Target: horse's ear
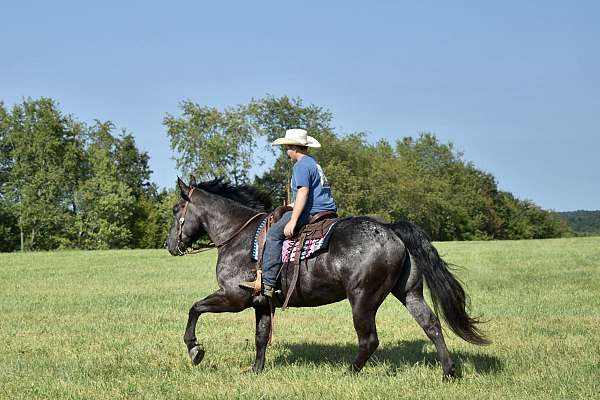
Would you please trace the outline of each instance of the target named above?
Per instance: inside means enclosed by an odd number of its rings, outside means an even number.
[[[177,178],[177,183],[179,187],[181,196],[184,200],[189,201],[188,195],[189,191],[189,187],[182,181],[180,177]]]
[[[197,186],[197,184],[196,179],[194,175],[190,175],[190,181],[189,185],[193,187]]]

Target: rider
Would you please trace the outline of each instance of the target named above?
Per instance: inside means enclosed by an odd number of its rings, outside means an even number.
[[[284,137],[276,139],[271,145],[285,145],[287,155],[294,163],[291,181],[291,188],[294,201],[289,205],[294,209],[283,214],[279,220],[271,226],[267,234],[263,258],[263,295],[273,297],[277,276],[282,263],[281,258],[282,248],[285,238],[290,238],[309,220],[310,216],[323,211],[336,211],[337,207],[332,195],[330,186],[320,166],[313,157],[308,154],[308,147],[320,148],[321,146],[317,140],[307,135],[307,131],[303,129],[287,129]],[[241,286],[254,289],[254,282],[240,282]]]

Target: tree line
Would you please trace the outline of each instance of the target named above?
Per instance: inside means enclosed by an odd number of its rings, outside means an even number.
[[[577,236],[596,236],[600,235],[600,210],[593,211],[577,210],[578,211],[561,212],[557,212],[557,215],[568,224],[568,225]]]
[[[251,183],[270,194],[274,204],[282,204],[287,195],[291,165],[280,148],[272,148],[267,144],[291,127],[305,127],[324,147],[313,152],[330,181],[341,215],[370,215],[392,220],[406,219],[420,226],[435,240],[524,239],[568,236],[572,234],[567,225],[554,214],[498,188],[494,176],[478,169],[449,143],[441,143],[434,134],[424,133],[415,138],[406,137],[393,143],[383,140],[371,144],[364,133],[340,135],[333,130],[331,112],[315,105],[306,105],[298,98],[268,96],[221,110],[187,101],[181,102],[179,115],[165,114],[164,123],[178,168],[184,175],[193,174],[202,179],[222,177],[236,184]],[[63,112],[52,98],[26,99],[9,109],[0,102],[0,251],[58,249],[159,248],[164,242],[171,219],[171,209],[177,198],[175,188],[160,189],[150,180],[149,155],[139,150],[131,133],[117,130],[111,121],[96,121],[88,125]],[[269,150],[275,159],[274,164],[259,175],[251,176],[252,167],[264,163],[261,159]]]
[[[0,102],[0,251],[25,250],[46,250],[62,248],[96,249],[119,248],[143,248],[160,247],[164,240],[164,226],[170,219],[162,210],[173,205],[174,197],[164,190],[159,191],[156,185],[150,182],[149,155],[138,150],[133,135],[125,132],[116,133],[114,123],[97,121],[89,126],[60,111],[55,101],[47,98],[33,100],[28,99],[8,110]]]

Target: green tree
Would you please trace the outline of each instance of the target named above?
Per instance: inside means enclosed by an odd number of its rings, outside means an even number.
[[[0,102],[0,198],[5,199],[7,188],[9,181],[10,172],[13,162],[11,151],[11,146],[9,142],[9,136],[11,128],[11,120],[3,102]]]
[[[0,102],[0,251],[51,249],[62,247],[97,248],[162,247],[169,222],[164,216],[166,192],[159,192],[156,186],[149,181],[151,173],[148,154],[139,150],[132,135],[124,131],[114,136],[115,126],[110,122],[97,122],[89,127],[62,113],[52,99],[43,98],[35,100],[28,99],[14,106],[10,112]]]
[[[17,250],[19,247],[19,236],[18,217],[11,208],[9,203],[0,199],[0,252],[9,252]]]
[[[386,207],[372,207],[380,193],[386,191],[383,187],[381,192],[377,192],[379,180],[374,174],[379,157],[374,149],[366,142],[364,134],[353,134],[343,137],[338,137],[331,132],[326,132],[319,137],[323,147],[314,153],[315,158],[320,162],[332,188],[332,192],[336,201],[340,215],[349,215],[370,214],[385,217],[380,211]]]
[[[260,136],[264,136],[270,144],[276,138],[282,137],[287,129],[296,128],[301,128],[309,130],[310,134],[318,139],[325,132],[332,131],[330,126],[333,116],[329,111],[315,105],[304,105],[302,99],[285,96],[279,97],[268,96],[258,99],[253,99],[247,107],[249,115],[251,115],[252,121]],[[275,154],[278,152],[269,145],[267,145]]]
[[[114,143],[113,159],[117,167],[117,175],[118,179],[124,182],[133,192],[137,198],[146,195],[154,195],[156,188],[151,184],[150,179],[152,172],[149,166],[149,154],[138,149],[132,134],[123,131]]]
[[[52,99],[43,98],[36,100],[28,99],[14,106],[10,114],[2,112],[2,139],[3,155],[2,168],[3,180],[2,189],[4,197],[18,217],[20,234],[23,239],[21,248],[34,250],[49,249],[68,245],[70,240],[68,227],[74,223],[75,210],[74,193],[80,178],[80,166],[83,156],[83,126],[71,117],[62,114]]]
[[[237,184],[247,181],[253,155],[256,148],[256,141],[255,130],[251,123],[247,106],[238,106],[220,111],[215,108],[201,106],[188,100],[180,103],[181,115],[176,117],[168,113],[163,122],[167,129],[167,133],[171,142],[171,148],[176,151],[176,159],[177,167],[186,175],[193,174],[202,179],[208,179],[218,177],[225,177]]]
[[[98,248],[149,247],[148,242],[157,243],[156,239],[144,236],[152,232],[151,225],[155,223],[152,217],[158,205],[156,186],[149,182],[151,171],[149,167],[149,155],[139,150],[132,135],[124,131],[118,136],[114,135],[115,127],[113,123],[96,121],[94,125],[88,129],[86,145],[86,156],[84,166],[84,177],[77,191],[78,205],[77,246],[85,248]]]
[[[164,245],[172,219],[172,208],[178,199],[178,193],[174,190],[163,190],[159,192],[153,184],[153,190],[149,190],[146,194],[138,199],[134,221],[135,221],[132,231],[135,238],[135,247],[140,248],[160,248]]]
[[[126,184],[133,194],[135,201],[132,207],[132,212],[127,222],[131,235],[129,243],[123,245],[134,248],[151,248],[160,247],[164,241],[164,236],[158,237],[159,233],[155,225],[159,222],[156,217],[160,211],[161,196],[156,185],[150,182],[150,176],[152,172],[149,167],[149,157],[147,153],[139,150],[132,135],[125,132],[122,133],[115,141],[113,158],[116,165],[118,179]]]
[[[114,125],[110,122],[101,123],[97,121],[88,134],[88,145],[86,153],[86,163],[87,169],[85,178],[81,183],[77,191],[78,219],[77,217],[78,237],[77,244],[79,248],[96,249],[129,247],[132,239],[131,226],[131,220],[136,203],[134,191],[125,180],[117,162],[118,158],[119,140],[112,135]]]
[[[2,102],[0,102],[0,252],[15,251],[19,245],[18,217],[14,214],[13,208],[7,198],[7,192],[12,161],[10,147],[8,143],[8,138],[10,126],[9,115]]]

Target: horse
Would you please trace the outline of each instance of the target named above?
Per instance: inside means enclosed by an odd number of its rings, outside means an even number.
[[[490,343],[481,331],[479,318],[470,316],[466,309],[467,296],[461,285],[422,230],[408,222],[387,223],[367,216],[341,218],[335,225],[327,251],[307,260],[307,268],[302,268],[289,302],[290,307],[315,307],[348,299],[351,306],[353,323],[358,339],[358,352],[348,369],[353,372],[360,372],[379,344],[375,320],[377,309],[390,293],[401,302],[435,345],[444,380],[456,377],[456,368],[447,348],[438,317],[439,310],[452,332],[464,340],[476,345],[485,345]],[[259,372],[263,370],[275,306],[262,295],[256,296],[252,292],[238,286],[239,282],[255,279],[257,263],[251,258],[250,247],[258,224],[270,207],[267,196],[249,185],[232,185],[219,178],[200,183],[192,176],[188,185],[178,177],[180,198],[173,209],[173,219],[166,244],[168,251],[175,256],[182,256],[202,234],[206,233],[218,249],[216,272],[219,289],[191,306],[183,339],[193,365],[199,365],[206,352],[196,337],[196,327],[199,317],[205,313],[239,312],[254,307],[256,322],[255,342],[256,355],[252,371]],[[423,280],[429,288],[435,312],[427,304],[423,295]],[[292,274],[281,274],[281,284],[284,289],[289,286]]]

